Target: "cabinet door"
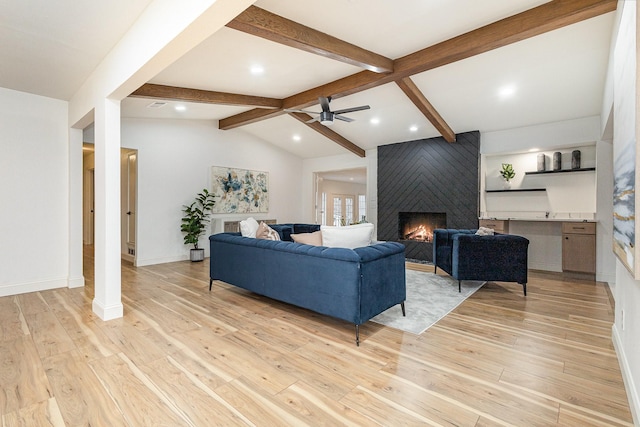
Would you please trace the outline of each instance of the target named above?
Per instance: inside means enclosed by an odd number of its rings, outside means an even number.
[[[583,234],[563,234],[562,255],[562,265],[563,271],[569,271],[595,274],[596,254],[596,248],[595,235]]]

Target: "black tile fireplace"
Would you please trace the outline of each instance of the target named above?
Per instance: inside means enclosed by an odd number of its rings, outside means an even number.
[[[479,190],[480,132],[474,131],[456,135],[456,141],[450,144],[441,137],[378,146],[378,239],[401,242],[406,248],[406,258],[432,262],[432,230],[436,228],[453,228],[468,229],[477,228],[479,211]],[[425,218],[423,214],[431,214],[431,218]]]

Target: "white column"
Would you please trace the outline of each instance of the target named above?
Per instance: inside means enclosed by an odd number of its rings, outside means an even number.
[[[83,228],[82,207],[83,183],[83,155],[82,151],[83,137],[83,133],[81,129],[71,128],[69,132],[69,261],[68,288],[84,287],[83,266],[83,251],[82,232]]]
[[[93,311],[103,320],[108,320],[123,316],[123,308],[121,300],[121,231],[120,208],[120,101],[105,99],[95,105],[95,249],[95,294],[93,302]]]

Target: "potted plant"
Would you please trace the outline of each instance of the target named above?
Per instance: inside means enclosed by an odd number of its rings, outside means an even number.
[[[500,173],[502,177],[505,181],[505,188],[510,188],[510,180],[514,178],[516,174],[513,168],[512,164],[504,163],[502,163],[502,168],[500,171]]]
[[[204,257],[204,249],[198,247],[198,242],[201,235],[205,232],[206,226],[209,222],[209,218],[211,211],[215,204],[214,195],[210,193],[204,188],[202,192],[197,194],[194,202],[189,205],[183,205],[182,211],[184,215],[182,218],[181,231],[185,234],[184,239],[184,243],[194,245],[190,252],[190,260],[194,262],[199,261],[203,261]]]

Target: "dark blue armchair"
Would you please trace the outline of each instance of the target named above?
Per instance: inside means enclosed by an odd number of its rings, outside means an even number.
[[[480,236],[475,234],[476,230],[436,229],[434,233],[433,244],[433,260],[436,272],[438,267],[459,281],[459,292],[461,288],[461,280],[468,280],[516,282],[522,285],[525,297],[528,269],[528,248],[529,240],[521,236],[505,234],[497,234],[490,236]]]

